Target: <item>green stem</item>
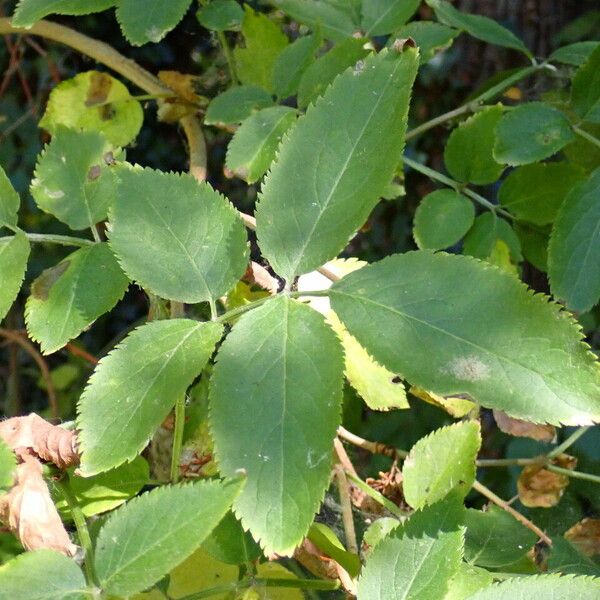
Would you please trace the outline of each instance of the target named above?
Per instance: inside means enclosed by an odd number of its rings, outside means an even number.
[[[545,468],[548,470],[558,474],[564,475],[570,478],[572,478],[590,481],[596,483],[600,483],[600,476],[592,474],[577,471],[573,471],[556,466],[552,464],[548,464]]]
[[[179,481],[180,473],[180,462],[183,443],[183,437],[185,421],[185,405],[186,399],[185,394],[177,399],[175,406],[175,419],[170,474],[171,483],[176,483]]]
[[[61,478],[57,479],[55,483],[62,493],[66,501],[69,508],[77,531],[80,544],[84,551],[84,568],[88,585],[93,586],[97,585],[97,580],[94,568],[94,555],[93,546],[85,518],[77,499],[71,488],[68,474],[64,473]]]
[[[561,454],[577,441],[580,437],[586,433],[592,426],[583,426],[578,429],[574,432],[566,439],[559,445],[555,447],[552,451],[548,453],[547,457],[551,459]]]
[[[230,592],[236,592],[253,587],[296,588],[318,590],[333,591],[339,588],[339,582],[326,580],[312,579],[308,579],[274,578],[270,579],[256,578],[253,578],[238,582],[232,582],[212,587],[190,595],[182,597],[180,600],[199,600],[205,598]]]
[[[582,129],[576,125],[572,125],[572,130],[578,135],[594,145],[600,148],[600,140],[586,131]]]
[[[374,500],[383,506],[392,514],[400,518],[404,518],[409,515],[400,509],[400,508],[379,492],[368,485],[368,484],[352,473],[346,471],[347,478],[358,488]]]
[[[211,318],[212,321],[216,321],[218,318],[218,313],[215,300],[211,297],[209,300],[209,303]]]
[[[217,31],[217,35],[225,56],[228,66],[231,80],[233,85],[238,85],[239,82],[234,57],[229,46],[225,33],[221,31]]]
[[[481,459],[476,461],[476,466],[484,468],[489,467],[521,466],[525,466],[537,464],[543,464],[547,461],[545,456],[534,458],[527,458],[505,459]]]
[[[93,240],[82,238],[64,235],[46,234],[26,233],[28,240],[33,243],[51,243],[68,246],[75,246],[82,247],[95,244]]]

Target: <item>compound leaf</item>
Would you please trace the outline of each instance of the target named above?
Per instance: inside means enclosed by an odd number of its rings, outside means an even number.
[[[81,470],[84,476],[94,475],[134,459],[142,450],[156,429],[166,417],[178,398],[183,395],[196,376],[202,371],[222,333],[222,325],[215,323],[201,323],[187,319],[174,319],[147,323],[131,332],[121,344],[100,361],[81,397],[78,407],[79,442],[82,453]]]
[[[50,550],[39,550],[23,553],[0,567],[0,598],[8,600],[86,600],[90,597],[86,591],[86,583],[82,572],[75,561],[57,552]]]
[[[149,42],[158,42],[181,21],[191,3],[191,0],[170,0],[166,2],[162,0],[119,0],[117,5],[116,16],[124,35],[132,45],[140,46]]]
[[[35,171],[35,177],[31,183],[30,191],[39,208],[56,217],[74,230],[88,229],[106,218],[109,207],[114,200],[116,183],[115,176],[109,164],[112,160],[111,146],[103,134],[97,131],[86,131],[80,132],[60,126],[56,130],[52,139],[39,156]]]
[[[43,116],[38,125],[55,134],[59,125],[86,131],[101,131],[112,145],[120,147],[127,145],[137,136],[143,121],[143,110],[139,102],[132,97],[126,87],[118,80],[105,73],[96,71],[88,71],[62,82],[52,90]]]
[[[548,271],[553,295],[565,301],[567,306],[574,311],[585,312],[594,306],[600,297],[600,263],[598,259],[600,253],[600,169],[596,169],[587,180],[574,187],[567,197],[558,213],[550,238],[548,250]]]
[[[499,409],[515,417],[536,422],[575,424],[589,423],[600,419],[600,368],[595,357],[581,340],[582,335],[569,314],[540,294],[535,295],[514,276],[469,257],[424,251],[417,251],[390,257],[348,275],[333,285],[330,291],[332,307],[348,329],[375,359],[413,384],[444,396],[464,393],[484,406]],[[494,314],[494,327],[490,328],[490,314]]]
[[[343,360],[340,344],[321,316],[309,307],[285,297],[277,297],[245,315],[236,323],[220,349],[211,382],[210,397],[210,422],[217,460],[223,475],[230,476],[242,467],[247,474],[246,486],[234,505],[235,513],[268,553],[290,554],[306,534],[328,484],[332,457],[332,443],[340,418]]]
[[[308,110],[282,142],[278,156],[265,180],[256,213],[259,244],[264,255],[280,275],[289,280],[296,275],[310,271],[332,258],[346,245],[348,239],[363,223],[392,178],[402,149],[411,89],[418,65],[418,52],[410,48],[402,52],[385,50],[368,58],[354,70],[348,70],[337,79],[317,103]]]
[[[104,313],[112,309],[125,292],[129,282],[106,243],[101,243],[81,248],[70,255],[57,265],[43,272],[32,284],[32,293],[27,302],[25,315],[28,333],[32,339],[39,342],[43,353],[48,354],[54,352],[78,335]]]
[[[458,491],[463,498],[469,491],[475,478],[475,460],[481,444],[480,428],[478,423],[472,421],[454,424],[437,430],[427,436],[420,439],[412,448],[403,466],[403,492],[408,503],[414,508],[420,508],[427,504],[432,504],[442,499],[453,490]]]
[[[225,482],[210,481],[161,487],[132,500],[111,515],[101,530],[96,544],[95,567],[102,589],[111,594],[127,597],[151,586],[192,554],[222,519],[239,493],[243,482],[239,479]]]
[[[123,169],[119,173],[116,201],[110,215],[109,242],[126,274],[145,288],[162,297],[182,302],[195,303],[215,299],[228,292],[245,272],[248,261],[248,247],[245,229],[238,213],[227,200],[206,183],[200,183],[188,174],[165,173],[146,168]]]

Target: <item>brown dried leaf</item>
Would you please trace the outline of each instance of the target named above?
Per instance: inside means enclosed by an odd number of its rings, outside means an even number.
[[[514,418],[499,410],[493,410],[494,418],[500,430],[510,435],[518,437],[528,437],[538,441],[547,442],[553,442],[556,437],[556,428],[551,425],[542,425],[536,424],[523,420]]]
[[[569,477],[565,475],[552,472],[547,469],[542,465],[529,465],[522,470],[517,483],[519,498],[523,505],[529,507],[536,507],[549,508],[555,506],[560,500],[569,482]],[[552,463],[562,468],[571,470],[574,469],[577,463],[577,459],[566,454],[562,454],[555,458]]]
[[[51,497],[48,487],[42,476],[42,463],[27,450],[19,447],[16,451],[18,458],[22,461],[17,467],[17,475],[15,484],[8,493],[0,498],[0,518],[19,539],[26,550],[51,549],[71,557],[75,555],[78,549],[71,541],[65,529]]]
[[[199,77],[172,70],[164,70],[158,72],[158,78],[181,98],[192,104],[201,104],[202,100],[197,91],[201,88],[201,81]]]
[[[25,417],[16,417],[0,422],[0,436],[11,449],[24,448],[30,449],[42,460],[51,462],[62,469],[79,464],[79,455],[77,449],[77,440],[75,432],[50,424],[35,413],[31,414]]]
[[[584,554],[588,556],[600,555],[600,519],[585,518],[567,531],[564,536]]]

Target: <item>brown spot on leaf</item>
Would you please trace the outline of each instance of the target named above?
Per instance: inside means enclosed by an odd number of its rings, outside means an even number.
[[[57,265],[43,271],[31,285],[31,293],[34,298],[44,301],[48,299],[49,293],[52,287],[68,268],[70,264],[70,260],[65,260]]]
[[[88,171],[87,178],[89,181],[93,181],[99,178],[101,174],[101,167],[98,165],[92,165]]]
[[[85,105],[89,107],[104,103],[108,98],[112,85],[112,78],[109,76],[101,72],[93,71],[90,76],[90,85],[86,99]]]

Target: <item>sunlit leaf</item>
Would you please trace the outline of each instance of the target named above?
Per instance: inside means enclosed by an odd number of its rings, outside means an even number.
[[[0,279],[2,283],[0,286],[0,321],[5,317],[18,294],[22,284],[25,275],[30,249],[29,243],[25,234],[18,230],[13,236],[7,237],[0,237]]]

